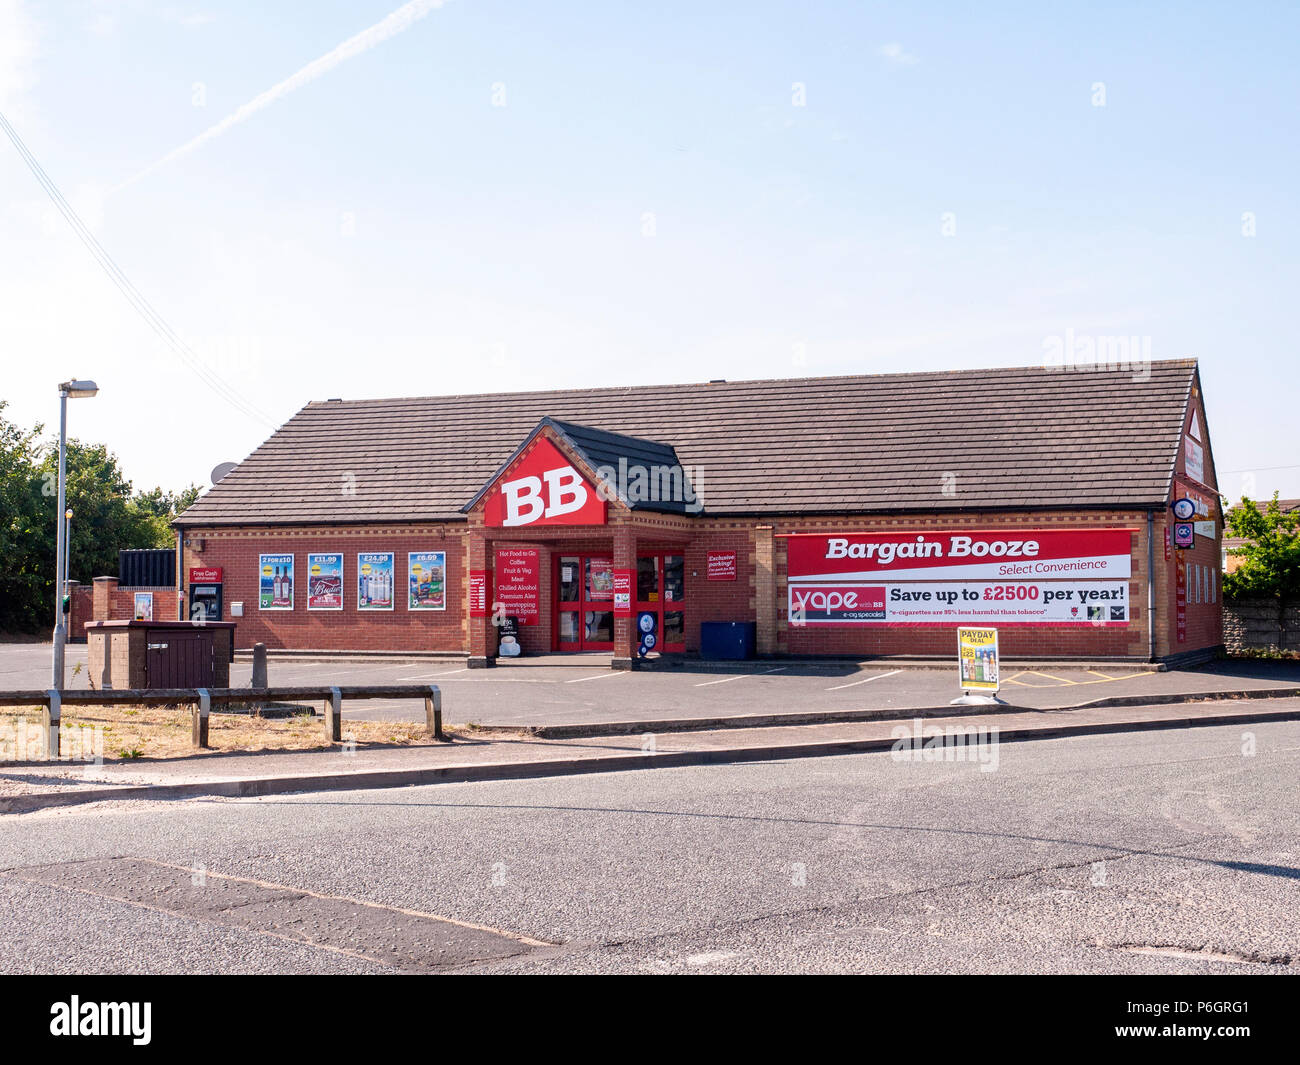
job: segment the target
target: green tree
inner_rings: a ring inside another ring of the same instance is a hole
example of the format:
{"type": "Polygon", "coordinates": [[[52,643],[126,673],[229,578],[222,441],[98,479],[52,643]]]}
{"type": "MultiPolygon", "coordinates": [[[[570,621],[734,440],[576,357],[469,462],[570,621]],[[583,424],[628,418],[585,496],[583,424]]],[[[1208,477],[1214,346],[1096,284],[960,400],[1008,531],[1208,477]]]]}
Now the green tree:
{"type": "Polygon", "coordinates": [[[1300,511],[1283,512],[1276,493],[1263,508],[1245,496],[1224,515],[1230,534],[1247,542],[1230,552],[1242,562],[1233,572],[1225,575],[1223,583],[1224,595],[1233,598],[1264,595],[1300,596],[1300,511]]]}
{"type": "Polygon", "coordinates": [[[157,487],[147,492],[138,493],[135,498],[136,506],[152,515],[171,520],[191,506],[201,493],[201,489],[197,484],[192,484],[178,493],[169,492],[161,487],[157,487]]]}
{"type": "MultiPolygon", "coordinates": [[[[86,444],[76,440],[68,440],[66,506],[73,511],[69,561],[71,579],[87,583],[96,576],[117,574],[118,549],[165,547],[174,546],[174,535],[168,525],[168,516],[156,514],[132,498],[131,483],[125,478],[114,455],[103,444],[86,444]]],[[[43,453],[40,472],[43,477],[56,479],[58,466],[57,446],[52,446],[43,453]]],[[[51,527],[49,533],[52,539],[56,531],[51,527]]]]}
{"type": "MultiPolygon", "coordinates": [[[[0,399],[0,632],[35,632],[53,625],[56,561],[58,442],[41,443],[42,425],[28,431],[4,419],[5,402],[0,399]]],[[[66,506],[73,511],[69,556],[70,578],[86,583],[96,576],[117,574],[118,549],[173,547],[176,541],[169,521],[199,494],[196,485],[174,495],[159,489],[133,497],[131,485],[119,467],[117,458],[103,445],[68,441],[66,506]]]]}
{"type": "Polygon", "coordinates": [[[53,551],[46,551],[46,528],[53,528],[51,520],[56,501],[42,492],[44,483],[37,470],[41,455],[40,424],[28,432],[3,417],[7,403],[0,399],[0,631],[32,631],[46,614],[53,625],[53,602],[50,596],[53,551]]]}

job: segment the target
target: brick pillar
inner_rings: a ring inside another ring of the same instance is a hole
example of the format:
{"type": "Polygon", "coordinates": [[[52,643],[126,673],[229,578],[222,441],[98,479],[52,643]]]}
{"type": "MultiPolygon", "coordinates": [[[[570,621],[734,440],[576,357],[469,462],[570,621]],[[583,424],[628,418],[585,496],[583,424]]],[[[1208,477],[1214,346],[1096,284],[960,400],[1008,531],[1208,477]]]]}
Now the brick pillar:
{"type": "MultiPolygon", "coordinates": [[[[634,668],[638,639],[635,623],[635,603],[629,617],[614,617],[614,642],[612,668],[626,670],[634,668]]],[[[635,574],[637,562],[637,541],[634,527],[626,525],[613,526],[613,567],[616,574],[621,570],[632,572],[633,594],[635,599],[635,574]]]]}
{"type": "Polygon", "coordinates": [[[471,668],[483,668],[495,665],[497,638],[494,624],[492,600],[494,549],[481,526],[470,530],[467,537],[467,553],[469,576],[465,606],[469,633],[469,657],[467,665],[471,668]],[[484,584],[483,596],[486,605],[481,616],[475,616],[473,577],[480,574],[484,584]]]}
{"type": "Polygon", "coordinates": [[[118,586],[118,578],[103,576],[94,578],[93,583],[93,615],[92,620],[98,621],[111,620],[113,616],[113,604],[114,594],[118,586]]]}
{"type": "Polygon", "coordinates": [[[751,576],[751,585],[756,621],[756,653],[760,656],[769,656],[777,653],[777,628],[778,606],[776,599],[776,574],[775,543],[772,526],[757,526],[754,530],[754,570],[751,576]]]}

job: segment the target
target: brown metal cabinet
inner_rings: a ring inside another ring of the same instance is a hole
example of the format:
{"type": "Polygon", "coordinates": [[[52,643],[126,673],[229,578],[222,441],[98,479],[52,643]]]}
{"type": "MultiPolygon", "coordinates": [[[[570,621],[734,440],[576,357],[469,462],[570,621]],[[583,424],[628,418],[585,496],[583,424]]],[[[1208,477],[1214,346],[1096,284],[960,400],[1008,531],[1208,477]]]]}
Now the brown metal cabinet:
{"type": "Polygon", "coordinates": [[[234,623],[208,622],[153,622],[120,620],[87,623],[89,680],[93,689],[161,689],[211,687],[221,688],[229,686],[229,666],[232,658],[234,623]]]}
{"type": "Polygon", "coordinates": [[[213,687],[215,649],[209,632],[149,629],[146,634],[146,687],[151,689],[213,687]]]}

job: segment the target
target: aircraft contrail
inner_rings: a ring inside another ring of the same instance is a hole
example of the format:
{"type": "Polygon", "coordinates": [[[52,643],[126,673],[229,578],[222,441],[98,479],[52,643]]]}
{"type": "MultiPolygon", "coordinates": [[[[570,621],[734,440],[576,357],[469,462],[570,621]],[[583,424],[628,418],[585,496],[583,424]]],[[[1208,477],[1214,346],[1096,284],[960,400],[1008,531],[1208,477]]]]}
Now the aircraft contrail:
{"type": "Polygon", "coordinates": [[[405,31],[433,10],[442,6],[446,0],[411,0],[374,25],[348,39],[281,82],[259,95],[196,137],[154,162],[114,188],[114,192],[132,185],[160,168],[219,136],[261,110],[335,68],[350,59],[405,31]]]}

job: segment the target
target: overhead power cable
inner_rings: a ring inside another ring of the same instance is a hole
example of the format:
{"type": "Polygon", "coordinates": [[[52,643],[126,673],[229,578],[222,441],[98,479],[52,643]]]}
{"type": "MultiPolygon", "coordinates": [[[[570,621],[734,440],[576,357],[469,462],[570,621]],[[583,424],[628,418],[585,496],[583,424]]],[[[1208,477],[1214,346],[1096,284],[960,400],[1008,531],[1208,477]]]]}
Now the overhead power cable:
{"type": "Polygon", "coordinates": [[[201,358],[188,346],[139,291],[85,225],[44,170],[5,116],[0,111],[0,125],[38,182],[100,267],[142,318],[187,367],[218,396],[242,414],[270,428],[277,427],[271,418],[219,375],[204,364],[201,358]]]}

